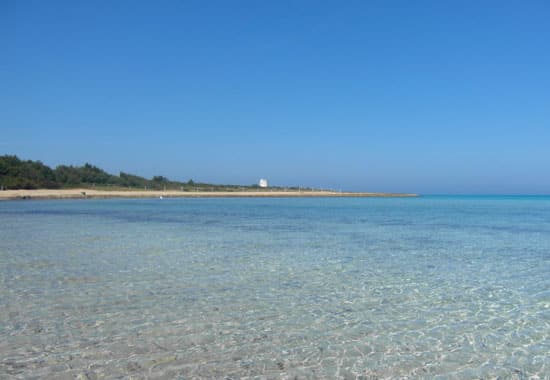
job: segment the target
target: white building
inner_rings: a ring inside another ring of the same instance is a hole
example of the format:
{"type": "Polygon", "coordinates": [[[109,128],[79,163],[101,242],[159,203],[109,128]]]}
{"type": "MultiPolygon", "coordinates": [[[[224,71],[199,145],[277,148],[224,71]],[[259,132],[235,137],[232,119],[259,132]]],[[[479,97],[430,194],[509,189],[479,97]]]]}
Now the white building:
{"type": "Polygon", "coordinates": [[[267,179],[260,179],[258,185],[260,185],[258,186],[262,188],[266,188],[268,187],[268,183],[267,179]]]}

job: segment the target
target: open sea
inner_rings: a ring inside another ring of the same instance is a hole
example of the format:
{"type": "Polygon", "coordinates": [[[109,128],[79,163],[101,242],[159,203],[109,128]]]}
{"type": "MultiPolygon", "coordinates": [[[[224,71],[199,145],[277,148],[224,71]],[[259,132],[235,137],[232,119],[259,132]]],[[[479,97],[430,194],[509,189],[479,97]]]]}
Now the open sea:
{"type": "Polygon", "coordinates": [[[427,196],[418,198],[135,199],[115,200],[0,201],[0,379],[415,379],[550,379],[550,197],[467,197],[427,196]]]}

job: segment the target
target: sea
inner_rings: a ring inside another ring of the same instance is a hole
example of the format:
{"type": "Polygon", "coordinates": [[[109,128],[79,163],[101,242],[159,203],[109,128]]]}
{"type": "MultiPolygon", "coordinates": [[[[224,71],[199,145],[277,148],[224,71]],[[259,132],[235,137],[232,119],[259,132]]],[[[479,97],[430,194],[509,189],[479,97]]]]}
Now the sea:
{"type": "Polygon", "coordinates": [[[513,379],[550,379],[550,196],[423,196],[416,198],[241,198],[0,201],[0,379],[513,379]]]}

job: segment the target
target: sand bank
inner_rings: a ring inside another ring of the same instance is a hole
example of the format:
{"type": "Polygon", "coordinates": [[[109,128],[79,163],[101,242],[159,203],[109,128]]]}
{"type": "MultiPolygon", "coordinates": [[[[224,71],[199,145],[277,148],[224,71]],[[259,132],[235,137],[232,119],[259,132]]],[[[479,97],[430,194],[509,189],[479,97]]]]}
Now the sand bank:
{"type": "Polygon", "coordinates": [[[229,197],[413,197],[417,194],[366,193],[364,192],[351,192],[313,191],[283,191],[279,190],[237,191],[233,192],[219,191],[206,192],[163,191],[109,190],[77,189],[38,189],[36,190],[8,190],[0,191],[0,200],[46,199],[84,199],[89,198],[93,199],[102,198],[188,198],[229,197]]]}

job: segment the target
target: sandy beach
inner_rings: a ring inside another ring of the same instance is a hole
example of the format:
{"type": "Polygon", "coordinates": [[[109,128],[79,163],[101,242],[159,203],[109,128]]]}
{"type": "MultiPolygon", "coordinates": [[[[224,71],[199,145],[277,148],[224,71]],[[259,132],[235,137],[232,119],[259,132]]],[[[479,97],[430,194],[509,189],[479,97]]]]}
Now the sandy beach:
{"type": "Polygon", "coordinates": [[[0,200],[18,200],[41,199],[77,199],[118,198],[193,198],[202,197],[206,198],[217,197],[413,197],[418,196],[415,194],[379,193],[355,192],[344,192],[322,191],[315,190],[311,191],[296,191],[266,190],[250,191],[218,192],[214,191],[210,192],[161,191],[113,190],[74,189],[38,189],[34,190],[8,190],[0,191],[0,200]]]}

